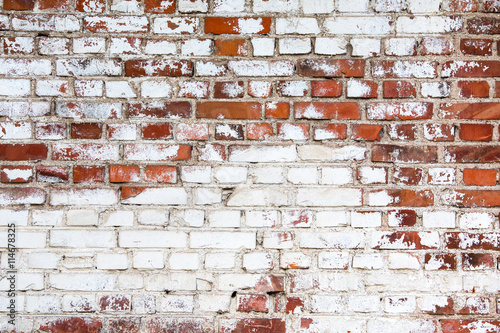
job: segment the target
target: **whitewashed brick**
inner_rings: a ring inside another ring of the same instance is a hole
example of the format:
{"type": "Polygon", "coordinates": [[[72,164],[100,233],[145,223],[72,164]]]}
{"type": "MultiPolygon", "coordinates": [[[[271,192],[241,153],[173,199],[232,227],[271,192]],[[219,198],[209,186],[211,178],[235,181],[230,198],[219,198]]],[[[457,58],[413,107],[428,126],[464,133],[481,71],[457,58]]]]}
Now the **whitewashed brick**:
{"type": "Polygon", "coordinates": [[[155,230],[147,230],[135,231],[129,230],[131,231],[119,231],[119,246],[126,248],[154,248],[158,247],[165,248],[182,248],[187,246],[187,234],[183,232],[155,230]]]}
{"type": "Polygon", "coordinates": [[[273,188],[254,188],[242,187],[235,190],[227,201],[226,205],[231,207],[238,206],[286,206],[290,205],[290,192],[277,189],[273,188]]]}
{"type": "Polygon", "coordinates": [[[183,216],[183,220],[191,227],[199,227],[203,226],[205,218],[205,214],[203,210],[187,209],[189,210],[185,210],[183,216]]]}
{"type": "Polygon", "coordinates": [[[181,47],[181,51],[182,55],[193,56],[208,56],[212,54],[213,50],[213,44],[212,40],[207,39],[201,40],[203,39],[191,39],[182,42],[181,47]]]}
{"type": "Polygon", "coordinates": [[[69,96],[72,94],[69,90],[69,86],[68,81],[62,80],[38,80],[36,87],[36,96],[69,96]]]}
{"type": "Polygon", "coordinates": [[[302,145],[297,148],[299,157],[303,160],[330,161],[349,161],[364,160],[365,158],[366,148],[357,146],[347,146],[331,147],[319,145],[302,145]]]}
{"type": "Polygon", "coordinates": [[[345,167],[326,167],[321,169],[321,184],[330,185],[342,185],[346,184],[353,183],[353,178],[352,169],[345,167]]]}
{"type": "Polygon", "coordinates": [[[417,47],[417,40],[412,38],[391,38],[386,40],[385,45],[385,55],[401,56],[416,55],[417,47]]]}
{"type": "Polygon", "coordinates": [[[278,221],[278,211],[247,211],[245,215],[246,227],[273,227],[277,225],[278,221]]]}
{"type": "Polygon", "coordinates": [[[169,218],[169,212],[164,210],[144,210],[139,212],[138,217],[138,221],[140,224],[159,225],[164,225],[168,224],[169,218]]]}
{"type": "Polygon", "coordinates": [[[222,193],[221,189],[217,188],[199,188],[195,189],[195,204],[200,205],[207,205],[214,204],[222,202],[222,193]]]}
{"type": "Polygon", "coordinates": [[[381,254],[375,253],[360,253],[354,255],[352,265],[353,268],[370,270],[377,269],[382,269],[384,266],[384,260],[381,254]]]}
{"type": "Polygon", "coordinates": [[[236,13],[243,12],[245,9],[245,0],[214,0],[214,12],[219,13],[236,13]]]}
{"type": "Polygon", "coordinates": [[[94,273],[90,274],[86,273],[67,273],[49,274],[49,283],[50,287],[61,290],[86,291],[111,291],[116,289],[116,277],[114,274],[94,273]]]}
{"type": "Polygon", "coordinates": [[[64,295],[62,299],[62,307],[63,311],[68,312],[79,312],[92,311],[96,309],[96,304],[95,297],[91,296],[81,295],[64,295]]]}
{"type": "Polygon", "coordinates": [[[228,68],[233,71],[236,76],[245,77],[258,77],[281,76],[291,76],[294,74],[295,68],[293,63],[289,61],[284,61],[280,60],[271,62],[272,61],[252,60],[230,60],[228,63],[228,68]]]}
{"type": "Polygon", "coordinates": [[[279,54],[306,54],[310,53],[312,49],[311,40],[308,38],[283,38],[279,40],[279,54]]]}
{"type": "Polygon", "coordinates": [[[221,76],[226,74],[227,70],[226,66],[223,64],[218,64],[213,62],[205,61],[197,61],[195,66],[195,70],[196,76],[221,76]]]}
{"type": "Polygon", "coordinates": [[[439,211],[425,211],[422,216],[423,226],[426,228],[455,228],[456,225],[455,220],[455,212],[439,211]]]}
{"type": "Polygon", "coordinates": [[[178,0],[178,7],[179,11],[183,13],[200,12],[207,12],[208,10],[208,1],[206,0],[178,0]]]}
{"type": "Polygon", "coordinates": [[[29,96],[31,93],[31,87],[30,80],[26,79],[0,79],[0,96],[29,96]]]}
{"type": "Polygon", "coordinates": [[[171,269],[178,270],[197,270],[199,267],[199,258],[197,253],[171,253],[169,260],[169,265],[171,269]]]}
{"type": "Polygon", "coordinates": [[[374,0],[374,7],[375,11],[380,12],[399,12],[403,11],[406,7],[406,0],[374,0]]]}
{"type": "Polygon", "coordinates": [[[391,297],[384,297],[384,307],[386,312],[391,313],[413,313],[416,309],[416,300],[415,296],[395,296],[391,297]]]}
{"type": "Polygon", "coordinates": [[[320,29],[316,18],[301,18],[296,17],[292,18],[276,18],[276,34],[316,34],[320,33],[320,29]]]}
{"type": "Polygon", "coordinates": [[[359,167],[358,170],[358,177],[361,183],[364,184],[382,184],[387,183],[387,169],[382,167],[359,167]]]}
{"type": "Polygon", "coordinates": [[[188,313],[193,312],[194,306],[194,297],[186,295],[168,295],[160,298],[160,303],[159,310],[160,312],[177,313],[188,313]]]}
{"type": "Polygon", "coordinates": [[[334,249],[339,248],[343,249],[348,248],[360,248],[364,247],[364,238],[363,233],[359,232],[329,232],[315,233],[303,232],[300,236],[300,246],[303,248],[330,248],[334,249]]]}
{"type": "Polygon", "coordinates": [[[362,313],[378,312],[380,309],[380,297],[378,296],[362,295],[364,296],[350,296],[348,302],[348,306],[351,311],[362,313]]]}
{"type": "Polygon", "coordinates": [[[143,205],[179,205],[186,204],[188,199],[188,194],[184,188],[147,188],[139,194],[133,197],[131,197],[122,200],[122,204],[143,205]]]}
{"type": "Polygon", "coordinates": [[[41,269],[57,269],[58,267],[61,256],[57,254],[48,252],[39,252],[37,253],[30,253],[28,256],[28,265],[30,268],[41,269]]]}
{"type": "Polygon", "coordinates": [[[299,0],[255,0],[253,3],[253,11],[257,13],[264,12],[270,12],[287,13],[294,12],[298,11],[299,7],[299,0]]]}
{"type": "Polygon", "coordinates": [[[365,12],[369,11],[370,7],[370,1],[368,0],[338,0],[337,2],[338,10],[341,12],[365,12]]]}
{"type": "Polygon", "coordinates": [[[231,252],[215,253],[207,253],[205,257],[205,268],[210,269],[230,269],[235,267],[235,253],[231,252]]]}
{"type": "Polygon", "coordinates": [[[253,169],[252,173],[256,180],[256,183],[275,184],[284,183],[285,179],[284,169],[280,167],[265,167],[253,169]]]}
{"type": "Polygon", "coordinates": [[[273,38],[252,38],[251,41],[253,49],[253,56],[257,57],[262,56],[272,56],[274,55],[275,43],[275,39],[273,38]]]}
{"type": "Polygon", "coordinates": [[[411,13],[415,14],[420,13],[438,13],[440,10],[441,0],[407,0],[408,11],[411,13]]]}
{"type": "Polygon", "coordinates": [[[85,248],[116,247],[116,237],[114,232],[110,231],[84,230],[50,230],[50,245],[56,247],[85,248]]]}
{"type": "Polygon", "coordinates": [[[381,49],[381,45],[380,40],[376,39],[353,38],[350,42],[352,49],[352,56],[369,57],[376,56],[380,54],[381,49]]]}
{"type": "Polygon", "coordinates": [[[465,212],[459,216],[459,227],[462,229],[485,229],[491,227],[495,221],[495,216],[491,213],[469,212],[465,212]]]}
{"type": "Polygon", "coordinates": [[[61,297],[56,295],[27,295],[25,298],[26,305],[25,308],[26,312],[31,313],[61,313],[61,297]]]}
{"type": "Polygon", "coordinates": [[[315,44],[315,53],[325,55],[332,55],[347,54],[347,45],[348,43],[346,39],[342,38],[329,38],[317,37],[315,44]]]}
{"type": "Polygon", "coordinates": [[[166,40],[148,40],[146,45],[144,49],[144,53],[147,54],[158,54],[167,55],[176,54],[177,52],[177,47],[175,42],[166,40]]]}
{"type": "Polygon", "coordinates": [[[421,85],[421,93],[423,97],[427,97],[440,98],[449,97],[451,90],[451,86],[449,82],[422,82],[421,85]]]}
{"type": "Polygon", "coordinates": [[[288,181],[294,184],[317,184],[318,182],[318,172],[317,168],[290,168],[288,171],[287,177],[288,181]]]}
{"type": "Polygon", "coordinates": [[[456,174],[455,169],[451,168],[429,168],[429,183],[432,184],[437,185],[441,185],[454,184],[456,181],[456,174]]]}
{"type": "Polygon", "coordinates": [[[128,261],[127,254],[105,253],[98,253],[96,256],[96,265],[97,269],[114,270],[124,270],[128,268],[128,261]]]}
{"type": "Polygon", "coordinates": [[[103,81],[99,80],[75,80],[74,85],[75,93],[80,96],[87,97],[99,97],[103,95],[104,88],[104,84],[103,81]]]}
{"type": "Polygon", "coordinates": [[[170,34],[174,35],[185,34],[194,34],[198,28],[199,22],[199,18],[189,17],[171,17],[167,18],[159,17],[154,19],[153,24],[153,32],[157,34],[170,34]]]}
{"type": "Polygon", "coordinates": [[[22,53],[26,54],[31,53],[34,51],[34,38],[30,37],[13,37],[11,38],[4,38],[3,40],[4,48],[9,50],[11,54],[12,53],[22,53]]]}
{"type": "Polygon", "coordinates": [[[133,255],[133,267],[139,269],[145,269],[149,270],[154,269],[163,269],[165,266],[165,262],[164,253],[156,251],[135,251],[133,255]]]}
{"type": "Polygon", "coordinates": [[[396,32],[400,34],[442,34],[457,31],[462,28],[463,23],[461,17],[428,16],[417,16],[415,17],[398,17],[396,23],[396,32]]]}
{"type": "Polygon", "coordinates": [[[379,212],[352,212],[351,215],[351,226],[355,228],[374,227],[378,227],[382,225],[382,214],[379,212]]]}
{"type": "Polygon", "coordinates": [[[390,253],[388,259],[388,267],[391,269],[409,269],[416,270],[421,269],[421,265],[417,255],[410,253],[390,253]]]}
{"type": "Polygon", "coordinates": [[[182,181],[192,183],[211,183],[211,166],[181,166],[181,177],[182,181]]]}
{"type": "Polygon", "coordinates": [[[333,12],[335,5],[334,7],[335,2],[331,0],[300,0],[300,4],[304,14],[327,14],[333,12]]]}
{"type": "Polygon", "coordinates": [[[162,98],[160,97],[170,98],[172,95],[172,88],[171,84],[166,81],[145,81],[141,83],[141,96],[145,98],[162,98]]]}
{"type": "Polygon", "coordinates": [[[223,210],[218,210],[209,213],[208,216],[209,226],[216,228],[236,228],[240,227],[241,219],[241,211],[223,210]]]}
{"type": "Polygon", "coordinates": [[[280,255],[280,267],[284,269],[295,268],[308,268],[312,265],[312,261],[311,257],[303,253],[299,252],[285,252],[280,255]]]}
{"type": "Polygon", "coordinates": [[[106,39],[102,37],[82,37],[78,38],[73,38],[73,53],[104,53],[106,49],[106,39]]]}
{"type": "Polygon", "coordinates": [[[350,213],[345,211],[320,211],[316,213],[316,226],[321,227],[336,227],[345,226],[349,225],[350,217],[350,213]]]}
{"type": "Polygon", "coordinates": [[[0,216],[2,216],[2,219],[0,221],[0,225],[5,226],[14,223],[17,227],[22,226],[26,226],[28,222],[28,217],[29,211],[25,210],[21,210],[17,211],[18,210],[4,209],[0,209],[0,216]]]}
{"type": "Polygon", "coordinates": [[[131,211],[115,211],[113,212],[106,212],[103,216],[103,225],[106,226],[132,226],[134,223],[134,213],[131,211]]]}
{"type": "Polygon", "coordinates": [[[321,188],[299,188],[297,191],[297,196],[296,203],[300,206],[361,206],[361,190],[357,189],[344,188],[340,189],[336,188],[321,188]]]}
{"type": "Polygon", "coordinates": [[[273,268],[274,264],[273,258],[270,253],[260,252],[254,252],[250,253],[243,254],[243,268],[248,271],[252,271],[269,270],[273,268]]]}
{"type": "Polygon", "coordinates": [[[190,248],[205,248],[228,249],[235,249],[244,248],[253,249],[256,245],[256,234],[252,232],[191,232],[190,237],[190,248]]]}
{"type": "Polygon", "coordinates": [[[345,308],[345,300],[341,296],[321,295],[311,295],[310,300],[310,311],[314,313],[343,313],[345,308]]]}
{"type": "Polygon", "coordinates": [[[387,35],[393,31],[393,27],[391,25],[391,20],[389,17],[376,16],[372,17],[343,17],[329,18],[325,19],[324,25],[327,31],[327,32],[338,35],[387,35]]]}
{"type": "Polygon", "coordinates": [[[46,38],[40,38],[38,45],[39,53],[43,55],[63,55],[69,53],[69,38],[64,38],[48,37],[46,38]]]}
{"type": "Polygon", "coordinates": [[[247,178],[248,170],[246,167],[217,167],[214,171],[214,177],[218,182],[223,183],[238,183],[245,182],[247,178]]]}
{"type": "Polygon", "coordinates": [[[198,300],[200,311],[207,312],[213,312],[224,313],[229,312],[229,310],[231,299],[230,295],[221,295],[203,294],[198,296],[198,300]]]}
{"type": "Polygon", "coordinates": [[[288,249],[293,248],[294,244],[294,238],[292,234],[283,232],[275,232],[271,233],[265,234],[263,242],[263,248],[280,249],[288,249]]]}
{"type": "Polygon", "coordinates": [[[136,93],[134,91],[130,85],[129,82],[125,81],[107,81],[105,82],[106,90],[106,96],[112,98],[128,98],[137,97],[136,93]]]}

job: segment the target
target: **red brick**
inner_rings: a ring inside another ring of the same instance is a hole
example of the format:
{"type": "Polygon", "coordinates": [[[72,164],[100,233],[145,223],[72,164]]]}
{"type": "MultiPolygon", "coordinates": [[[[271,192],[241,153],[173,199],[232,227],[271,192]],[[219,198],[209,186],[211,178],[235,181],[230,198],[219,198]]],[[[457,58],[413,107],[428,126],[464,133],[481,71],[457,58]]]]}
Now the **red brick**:
{"type": "Polygon", "coordinates": [[[425,138],[428,140],[440,142],[439,141],[454,141],[454,127],[453,125],[433,123],[434,124],[425,124],[424,127],[425,138]]]}
{"type": "Polygon", "coordinates": [[[394,181],[396,184],[403,185],[421,185],[422,181],[423,169],[419,168],[396,168],[394,171],[394,181]]]}
{"type": "Polygon", "coordinates": [[[459,96],[468,98],[471,97],[489,97],[489,85],[487,81],[458,81],[457,86],[459,90],[459,96]]]}
{"type": "Polygon", "coordinates": [[[326,80],[324,81],[311,81],[312,93],[312,97],[340,97],[342,94],[342,83],[335,81],[326,80]]]}
{"type": "Polygon", "coordinates": [[[478,7],[477,0],[449,0],[448,3],[449,10],[453,12],[473,12],[477,11],[478,7]]]}
{"type": "Polygon", "coordinates": [[[131,310],[131,297],[127,295],[105,295],[107,296],[102,296],[99,300],[100,311],[109,312],[123,311],[127,311],[131,310]]]}
{"type": "Polygon", "coordinates": [[[500,162],[500,146],[445,146],[444,149],[444,155],[445,161],[449,162],[464,163],[485,163],[500,162]]]}
{"type": "Polygon", "coordinates": [[[251,123],[247,125],[247,138],[251,140],[265,140],[273,135],[273,129],[271,124],[267,123],[251,123]]]}
{"type": "Polygon", "coordinates": [[[73,123],[70,130],[71,138],[76,139],[100,139],[102,135],[102,124],[96,123],[73,123]]]}
{"type": "Polygon", "coordinates": [[[384,81],[383,85],[384,93],[384,98],[403,98],[416,97],[416,91],[415,86],[412,82],[404,81],[384,81]]]}
{"type": "MultiPolygon", "coordinates": [[[[462,265],[464,270],[476,270],[493,269],[495,266],[495,259],[492,254],[488,253],[462,253],[462,265]]],[[[465,312],[460,312],[463,313],[465,312]]]]}
{"type": "Polygon", "coordinates": [[[461,39],[460,44],[460,49],[462,54],[469,55],[492,55],[492,39],[461,39]]]}
{"type": "Polygon", "coordinates": [[[429,265],[433,267],[433,269],[442,270],[456,270],[457,266],[457,259],[455,254],[445,253],[426,253],[425,256],[425,265],[429,265]],[[436,262],[442,264],[438,267],[435,267],[436,262]]]}
{"type": "Polygon", "coordinates": [[[227,119],[259,119],[261,116],[261,104],[253,102],[197,102],[197,118],[227,119]]]}
{"type": "Polygon", "coordinates": [[[193,65],[192,61],[184,60],[169,60],[157,59],[155,60],[129,60],[125,62],[125,76],[133,77],[154,76],[166,76],[170,77],[193,76],[193,65]]]}
{"type": "Polygon", "coordinates": [[[464,169],[463,174],[463,180],[466,185],[487,186],[491,186],[496,185],[497,181],[497,171],[493,169],[464,169]]]}
{"type": "Polygon", "coordinates": [[[104,182],[104,167],[88,166],[75,166],[73,172],[73,181],[76,183],[86,182],[91,183],[100,183],[104,182]]]}
{"type": "Polygon", "coordinates": [[[41,160],[47,158],[47,153],[48,149],[46,145],[40,144],[0,144],[0,160],[15,161],[24,161],[41,160]]]}
{"type": "Polygon", "coordinates": [[[96,12],[101,13],[105,10],[106,4],[106,0],[76,0],[75,5],[76,3],[75,7],[76,11],[83,12],[96,12]]]}
{"type": "Polygon", "coordinates": [[[213,324],[212,320],[204,318],[194,318],[192,319],[178,318],[158,317],[156,318],[148,318],[147,321],[148,333],[206,333],[213,333],[213,324]]]}
{"type": "Polygon", "coordinates": [[[236,319],[229,322],[223,322],[220,333],[282,333],[286,333],[286,322],[282,319],[260,318],[251,318],[247,319],[236,319]]]}
{"type": "Polygon", "coordinates": [[[299,69],[298,72],[301,76],[324,77],[364,77],[365,60],[344,60],[322,59],[306,59],[304,60],[300,60],[298,65],[299,69]]]}
{"type": "Polygon", "coordinates": [[[293,314],[297,311],[297,313],[301,313],[304,309],[304,300],[300,297],[287,297],[286,300],[286,313],[293,314]]]}
{"type": "Polygon", "coordinates": [[[353,124],[352,127],[352,134],[351,138],[354,140],[380,141],[382,132],[384,127],[380,125],[364,124],[353,124]]]}
{"type": "Polygon", "coordinates": [[[431,37],[427,38],[423,38],[422,43],[421,55],[448,55],[453,53],[454,49],[453,43],[450,40],[442,38],[434,38],[431,37]]]}
{"type": "Polygon", "coordinates": [[[345,124],[330,124],[325,127],[320,127],[316,128],[315,133],[315,140],[322,140],[323,136],[326,139],[335,139],[342,140],[346,138],[347,136],[347,125],[345,124]]]}
{"type": "Polygon", "coordinates": [[[40,182],[56,183],[63,182],[68,182],[69,176],[69,171],[66,167],[48,166],[37,166],[36,171],[37,181],[40,182]]]}
{"type": "Polygon", "coordinates": [[[385,232],[380,235],[380,239],[373,243],[372,248],[377,249],[413,249],[417,250],[428,249],[436,249],[436,247],[422,242],[422,240],[425,236],[430,234],[430,232],[406,231],[396,231],[392,232],[385,232]]]}
{"type": "Polygon", "coordinates": [[[32,182],[33,178],[32,166],[27,166],[17,165],[19,166],[11,165],[6,165],[1,167],[1,182],[8,183],[23,183],[32,182]]]}
{"type": "Polygon", "coordinates": [[[175,1],[153,0],[145,0],[144,3],[144,9],[146,13],[165,14],[173,14],[175,11],[175,1]]]}
{"type": "Polygon", "coordinates": [[[172,126],[168,123],[152,123],[148,124],[143,124],[142,127],[142,138],[145,139],[168,139],[173,137],[173,130],[172,126]]]}
{"type": "Polygon", "coordinates": [[[417,215],[416,211],[412,210],[397,210],[393,211],[388,211],[388,214],[392,214],[397,220],[399,222],[397,226],[400,227],[408,227],[415,226],[417,222],[417,215]]]}
{"type": "Polygon", "coordinates": [[[268,303],[268,295],[253,294],[251,295],[238,295],[237,302],[237,311],[241,311],[248,312],[252,311],[261,312],[269,312],[268,303]]]}
{"type": "Polygon", "coordinates": [[[244,133],[243,126],[240,124],[216,124],[215,133],[215,139],[218,140],[243,140],[244,138],[244,133]]]}
{"type": "Polygon", "coordinates": [[[484,11],[487,12],[493,12],[497,13],[500,12],[500,1],[498,0],[485,0],[483,1],[484,11]]]}
{"type": "Polygon", "coordinates": [[[103,325],[100,318],[92,318],[88,317],[84,318],[74,317],[68,317],[70,318],[65,318],[50,320],[46,321],[45,323],[40,325],[39,329],[43,331],[47,331],[51,333],[65,333],[69,332],[74,333],[99,333],[101,330],[103,325]]]}
{"type": "Polygon", "coordinates": [[[303,123],[278,123],[277,129],[279,138],[285,140],[303,140],[301,139],[307,140],[309,137],[309,133],[310,125],[303,123]],[[290,130],[292,133],[291,135],[290,130]]]}
{"type": "Polygon", "coordinates": [[[268,292],[283,292],[285,287],[285,278],[284,276],[274,275],[270,274],[272,275],[262,275],[253,288],[257,291],[268,292]]]}
{"type": "Polygon", "coordinates": [[[460,139],[464,140],[475,141],[491,141],[493,134],[493,125],[489,124],[473,124],[461,123],[460,126],[460,139]]]}
{"type": "Polygon", "coordinates": [[[491,35],[500,33],[500,19],[493,17],[482,17],[478,18],[472,18],[467,21],[467,30],[472,34],[484,34],[491,35]]]}
{"type": "Polygon", "coordinates": [[[415,163],[421,162],[424,163],[433,163],[437,162],[437,147],[433,146],[409,146],[387,145],[378,144],[373,146],[372,151],[372,161],[377,162],[392,162],[415,163]]]}
{"type": "Polygon", "coordinates": [[[433,114],[433,104],[425,102],[406,102],[398,103],[395,102],[391,103],[376,103],[368,105],[368,119],[385,120],[412,120],[431,119],[433,114]]]}
{"type": "Polygon", "coordinates": [[[357,103],[343,102],[295,102],[295,117],[299,119],[361,119],[361,112],[357,103]]]}
{"type": "Polygon", "coordinates": [[[266,34],[270,32],[270,28],[272,22],[270,17],[255,18],[253,17],[205,17],[205,33],[220,34],[266,34]],[[249,24],[253,22],[251,31],[247,31],[245,26],[249,24]],[[260,25],[259,29],[253,28],[254,24],[256,27],[259,23],[260,25]]]}
{"type": "Polygon", "coordinates": [[[453,299],[451,297],[447,297],[447,304],[445,305],[441,305],[440,301],[438,304],[433,304],[435,308],[432,310],[423,310],[422,312],[427,314],[440,315],[453,315],[454,313],[454,308],[453,310],[454,303],[453,299]]]}
{"type": "Polygon", "coordinates": [[[177,133],[176,138],[181,141],[188,140],[208,140],[209,136],[209,128],[208,124],[186,124],[182,123],[177,125],[177,133]]]}
{"type": "Polygon", "coordinates": [[[415,140],[417,135],[418,128],[416,125],[412,124],[399,124],[395,125],[389,125],[388,133],[391,139],[394,140],[415,140]]]}
{"type": "Polygon", "coordinates": [[[500,81],[496,81],[495,84],[495,97],[500,97],[500,81]]]}
{"type": "Polygon", "coordinates": [[[134,182],[138,182],[140,179],[140,170],[138,166],[130,165],[109,165],[109,181],[113,183],[134,182]]]}
{"type": "Polygon", "coordinates": [[[244,56],[248,54],[247,44],[245,39],[218,39],[214,41],[215,53],[216,56],[244,56]]]}
{"type": "Polygon", "coordinates": [[[3,3],[3,9],[6,10],[32,10],[34,9],[35,1],[33,0],[4,0],[3,3]]]}
{"type": "Polygon", "coordinates": [[[391,202],[385,206],[402,207],[423,207],[432,206],[434,203],[434,196],[432,192],[427,190],[418,191],[402,189],[390,189],[386,190],[381,190],[369,192],[375,194],[382,192],[387,196],[391,198],[391,202]]]}
{"type": "Polygon", "coordinates": [[[491,120],[500,119],[500,103],[488,103],[483,102],[479,103],[458,103],[454,104],[450,103],[441,104],[440,108],[442,111],[442,117],[445,119],[474,119],[491,120]]]}
{"type": "Polygon", "coordinates": [[[476,233],[454,232],[448,232],[444,234],[445,240],[445,247],[449,249],[476,250],[493,250],[498,251],[500,248],[500,233],[476,233]]]}
{"type": "Polygon", "coordinates": [[[187,102],[131,102],[128,105],[128,117],[135,118],[187,118],[191,116],[191,104],[187,102]]]}
{"type": "Polygon", "coordinates": [[[177,179],[177,168],[174,166],[170,166],[152,165],[146,167],[145,172],[145,180],[149,182],[166,183],[176,183],[177,179]]]}
{"type": "Polygon", "coordinates": [[[483,319],[485,320],[475,319],[466,320],[456,319],[441,319],[442,329],[442,333],[462,333],[489,332],[493,333],[496,332],[500,332],[500,320],[491,320],[483,319]]]}
{"type": "Polygon", "coordinates": [[[244,93],[244,81],[229,81],[227,82],[215,82],[213,90],[214,90],[214,98],[239,98],[243,97],[244,93]]]}
{"type": "Polygon", "coordinates": [[[461,60],[459,61],[449,61],[443,64],[442,69],[442,77],[496,77],[500,76],[500,61],[469,61],[461,60]]]}
{"type": "Polygon", "coordinates": [[[453,206],[464,207],[500,207],[500,191],[490,190],[455,190],[450,192],[445,199],[446,204],[453,206]]]}
{"type": "Polygon", "coordinates": [[[141,325],[141,318],[133,318],[129,317],[127,318],[110,318],[108,322],[108,333],[125,333],[123,332],[132,333],[139,333],[141,325]]]}
{"type": "Polygon", "coordinates": [[[69,4],[70,4],[69,0],[40,0],[38,1],[39,7],[39,9],[43,10],[45,9],[64,10],[68,10],[69,8],[69,4]]]}
{"type": "Polygon", "coordinates": [[[283,102],[267,102],[265,105],[265,117],[271,119],[288,119],[290,114],[290,107],[289,103],[283,102]]]}

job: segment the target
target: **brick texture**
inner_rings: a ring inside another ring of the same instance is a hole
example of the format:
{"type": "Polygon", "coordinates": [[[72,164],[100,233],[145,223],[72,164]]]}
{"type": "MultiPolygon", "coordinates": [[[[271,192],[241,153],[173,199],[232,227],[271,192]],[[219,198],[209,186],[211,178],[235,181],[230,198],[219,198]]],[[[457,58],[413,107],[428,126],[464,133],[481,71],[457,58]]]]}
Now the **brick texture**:
{"type": "Polygon", "coordinates": [[[500,134],[500,0],[0,0],[0,247],[1,261],[0,332],[70,332],[313,333],[438,333],[500,332],[500,257],[499,190],[500,134]],[[14,223],[16,231],[16,325],[9,323],[8,230],[14,223]]]}

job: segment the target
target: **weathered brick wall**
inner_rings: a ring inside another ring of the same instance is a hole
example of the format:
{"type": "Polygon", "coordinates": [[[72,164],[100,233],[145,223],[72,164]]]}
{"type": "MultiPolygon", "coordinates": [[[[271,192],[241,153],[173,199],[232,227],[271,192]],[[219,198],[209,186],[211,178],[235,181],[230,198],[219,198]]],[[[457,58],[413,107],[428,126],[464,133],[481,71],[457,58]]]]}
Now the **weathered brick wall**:
{"type": "Polygon", "coordinates": [[[500,0],[111,0],[2,0],[0,18],[0,230],[1,264],[0,329],[13,330],[8,324],[7,224],[17,225],[17,332],[172,332],[277,333],[292,332],[445,333],[500,332],[500,277],[498,270],[500,192],[497,187],[499,163],[500,75],[500,0]]]}

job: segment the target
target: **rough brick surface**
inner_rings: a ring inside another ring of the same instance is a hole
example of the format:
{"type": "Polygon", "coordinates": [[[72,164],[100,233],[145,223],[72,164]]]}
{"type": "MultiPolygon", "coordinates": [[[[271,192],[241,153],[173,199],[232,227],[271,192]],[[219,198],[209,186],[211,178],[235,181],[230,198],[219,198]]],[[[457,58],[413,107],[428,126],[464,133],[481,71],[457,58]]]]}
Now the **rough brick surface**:
{"type": "Polygon", "coordinates": [[[309,332],[376,333],[457,333],[500,332],[499,224],[500,100],[500,0],[0,0],[0,247],[1,291],[8,291],[8,228],[16,224],[17,327],[8,324],[8,293],[0,295],[0,332],[80,332],[305,333],[309,332]]]}

